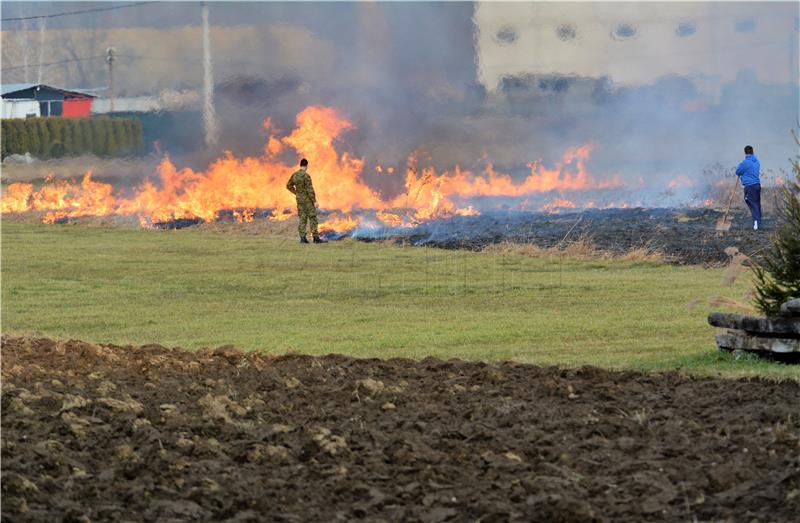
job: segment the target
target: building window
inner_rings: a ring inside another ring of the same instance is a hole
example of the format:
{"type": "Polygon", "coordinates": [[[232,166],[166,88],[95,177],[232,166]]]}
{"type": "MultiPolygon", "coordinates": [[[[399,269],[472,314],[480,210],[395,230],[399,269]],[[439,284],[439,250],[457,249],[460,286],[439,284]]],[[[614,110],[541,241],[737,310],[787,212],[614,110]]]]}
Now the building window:
{"type": "Polygon", "coordinates": [[[686,37],[694,35],[696,32],[696,27],[693,23],[686,22],[682,23],[679,23],[676,28],[675,32],[678,37],[686,37]]]}
{"type": "Polygon", "coordinates": [[[562,24],[556,28],[556,33],[559,39],[563,41],[567,41],[572,40],[576,38],[577,32],[575,26],[571,24],[562,24]]]}
{"type": "Polygon", "coordinates": [[[735,28],[736,32],[741,33],[750,33],[754,32],[756,28],[756,24],[755,20],[751,19],[747,19],[736,22],[735,28]]]}
{"type": "Polygon", "coordinates": [[[635,26],[626,22],[621,24],[617,25],[612,34],[612,37],[617,40],[625,40],[633,38],[637,34],[637,30],[635,26]]]}
{"type": "Polygon", "coordinates": [[[497,33],[495,37],[495,41],[500,45],[509,45],[513,44],[517,41],[518,37],[516,30],[509,26],[503,26],[497,33]]]}
{"type": "Polygon", "coordinates": [[[63,113],[63,102],[59,101],[44,101],[40,103],[40,113],[42,117],[49,116],[61,116],[63,113]]]}

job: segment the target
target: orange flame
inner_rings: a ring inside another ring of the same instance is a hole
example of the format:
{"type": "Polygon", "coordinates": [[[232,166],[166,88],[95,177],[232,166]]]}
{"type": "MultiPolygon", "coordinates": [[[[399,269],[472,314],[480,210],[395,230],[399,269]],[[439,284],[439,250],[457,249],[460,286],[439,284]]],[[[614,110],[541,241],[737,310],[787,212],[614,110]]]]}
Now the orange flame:
{"type": "Polygon", "coordinates": [[[569,200],[561,198],[559,198],[545,204],[542,208],[543,210],[554,213],[558,213],[562,209],[574,209],[578,206],[575,203],[569,200]]]}
{"type": "MultiPolygon", "coordinates": [[[[614,188],[623,185],[618,176],[600,182],[587,173],[585,162],[594,146],[590,144],[568,149],[553,169],[547,169],[539,161],[528,164],[531,173],[519,183],[509,175],[497,172],[489,161],[481,174],[474,174],[457,166],[451,171],[437,172],[431,167],[420,167],[414,154],[408,159],[405,178],[405,192],[393,198],[384,198],[362,179],[364,160],[336,150],[333,143],[353,125],[332,108],[311,105],[297,115],[295,129],[287,136],[279,137],[270,119],[264,120],[263,129],[270,134],[260,156],[238,158],[229,153],[210,164],[206,172],[196,172],[188,168],[179,169],[166,156],[157,167],[157,181],[146,180],[128,196],[115,195],[112,185],[93,181],[89,171],[80,183],[61,180],[46,184],[37,190],[29,183],[13,183],[5,189],[2,199],[2,213],[42,212],[49,223],[63,217],[121,215],[138,217],[141,226],[182,218],[215,220],[223,210],[229,210],[238,222],[251,222],[256,209],[273,209],[269,220],[284,221],[293,215],[294,198],[284,185],[295,168],[278,159],[293,150],[297,157],[308,157],[318,201],[325,209],[339,211],[325,218],[320,230],[342,232],[356,228],[360,220],[347,214],[360,209],[373,209],[377,220],[394,227],[411,225],[420,221],[457,215],[477,215],[479,211],[458,202],[478,197],[519,197],[536,193],[614,188]]],[[[379,167],[379,171],[393,173],[395,169],[379,167]]]]}

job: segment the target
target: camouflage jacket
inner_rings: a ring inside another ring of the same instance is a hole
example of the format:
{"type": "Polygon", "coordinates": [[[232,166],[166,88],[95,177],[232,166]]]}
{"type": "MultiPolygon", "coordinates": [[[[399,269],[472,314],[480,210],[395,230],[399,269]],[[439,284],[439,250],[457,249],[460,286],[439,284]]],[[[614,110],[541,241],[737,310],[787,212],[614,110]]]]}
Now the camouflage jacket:
{"type": "Polygon", "coordinates": [[[301,169],[293,173],[287,184],[287,189],[295,195],[298,203],[307,203],[316,204],[316,197],[310,175],[305,171],[301,169]]]}

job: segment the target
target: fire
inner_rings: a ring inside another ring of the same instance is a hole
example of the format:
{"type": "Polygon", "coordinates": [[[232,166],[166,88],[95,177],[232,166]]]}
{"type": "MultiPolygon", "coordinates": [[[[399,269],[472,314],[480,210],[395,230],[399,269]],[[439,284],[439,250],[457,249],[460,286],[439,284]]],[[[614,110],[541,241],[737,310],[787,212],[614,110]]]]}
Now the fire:
{"type": "Polygon", "coordinates": [[[345,216],[345,217],[329,219],[319,225],[319,231],[321,234],[330,233],[334,233],[352,230],[359,225],[359,219],[349,216],[345,216]]]}
{"type": "MultiPolygon", "coordinates": [[[[2,213],[41,212],[49,223],[66,217],[119,215],[136,217],[142,227],[177,219],[215,220],[225,210],[239,222],[253,222],[256,209],[271,210],[269,220],[284,221],[294,214],[294,196],[284,187],[297,162],[285,163],[285,157],[308,158],[317,198],[324,210],[333,211],[321,225],[321,231],[342,232],[356,228],[361,221],[351,213],[371,209],[373,217],[385,226],[400,227],[438,218],[475,215],[480,213],[463,202],[480,197],[519,197],[539,193],[615,188],[623,185],[618,176],[599,181],[588,174],[585,163],[594,145],[589,144],[568,149],[553,168],[547,168],[539,161],[528,164],[529,173],[522,181],[515,181],[511,175],[498,172],[488,160],[483,171],[476,174],[457,166],[451,171],[437,172],[434,168],[421,166],[415,154],[408,159],[405,174],[405,191],[394,197],[386,197],[368,185],[361,177],[366,160],[337,151],[334,143],[354,125],[333,108],[311,105],[296,116],[296,128],[282,137],[267,118],[262,126],[268,137],[260,156],[238,158],[229,153],[210,164],[205,172],[175,166],[166,156],[157,167],[155,180],[147,179],[128,194],[116,194],[112,185],[94,181],[89,171],[80,182],[55,181],[38,188],[26,183],[15,183],[7,186],[2,198],[2,213]]],[[[544,209],[575,206],[566,200],[555,200],[544,209]]],[[[396,169],[378,166],[378,171],[392,174],[396,169]]]]}
{"type": "Polygon", "coordinates": [[[404,226],[405,222],[404,223],[403,217],[398,214],[386,211],[377,211],[376,215],[379,220],[384,223],[390,226],[395,227],[399,227],[404,226]]]}
{"type": "Polygon", "coordinates": [[[233,211],[233,216],[237,223],[248,223],[253,222],[254,218],[254,210],[250,209],[245,209],[241,211],[233,211]]]}
{"type": "Polygon", "coordinates": [[[9,186],[0,202],[0,209],[3,214],[24,212],[29,210],[29,204],[33,192],[33,188],[32,184],[22,183],[14,183],[9,186]]]}
{"type": "Polygon", "coordinates": [[[544,205],[542,209],[549,212],[558,213],[562,209],[574,209],[578,206],[575,203],[569,200],[561,198],[558,198],[544,205]]]}
{"type": "Polygon", "coordinates": [[[279,212],[274,209],[268,218],[271,221],[275,221],[279,222],[289,220],[293,215],[290,210],[286,210],[283,212],[279,212]]]}

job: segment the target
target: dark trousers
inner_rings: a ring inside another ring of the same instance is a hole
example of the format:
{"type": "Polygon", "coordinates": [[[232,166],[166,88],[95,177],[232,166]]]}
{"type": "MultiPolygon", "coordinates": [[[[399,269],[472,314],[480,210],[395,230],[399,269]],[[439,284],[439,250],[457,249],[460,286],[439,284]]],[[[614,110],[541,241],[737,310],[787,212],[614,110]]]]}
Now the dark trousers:
{"type": "Polygon", "coordinates": [[[744,187],[744,194],[745,202],[749,208],[753,219],[755,221],[761,222],[761,188],[760,184],[754,184],[744,187]]]}

